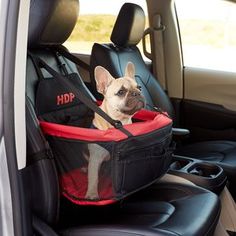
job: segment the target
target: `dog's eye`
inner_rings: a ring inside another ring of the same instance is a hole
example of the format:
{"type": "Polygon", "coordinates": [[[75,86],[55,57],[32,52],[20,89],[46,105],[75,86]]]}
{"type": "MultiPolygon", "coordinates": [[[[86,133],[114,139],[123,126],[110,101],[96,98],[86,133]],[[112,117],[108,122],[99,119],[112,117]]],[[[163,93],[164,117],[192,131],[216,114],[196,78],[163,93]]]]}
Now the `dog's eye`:
{"type": "Polygon", "coordinates": [[[142,87],[141,86],[137,86],[137,89],[141,91],[142,89],[142,87]]]}
{"type": "Polygon", "coordinates": [[[125,94],[125,90],[124,89],[120,89],[117,93],[118,96],[121,96],[125,94]]]}

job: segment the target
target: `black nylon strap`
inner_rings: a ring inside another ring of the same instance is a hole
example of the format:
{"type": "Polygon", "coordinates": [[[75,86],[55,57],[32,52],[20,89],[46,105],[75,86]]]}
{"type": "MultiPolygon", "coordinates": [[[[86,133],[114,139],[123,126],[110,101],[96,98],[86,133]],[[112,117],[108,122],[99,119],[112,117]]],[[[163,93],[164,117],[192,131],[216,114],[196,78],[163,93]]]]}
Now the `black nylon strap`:
{"type": "Polygon", "coordinates": [[[79,92],[73,87],[69,81],[64,78],[64,77],[54,70],[49,66],[41,59],[37,57],[35,57],[31,54],[31,57],[34,57],[34,59],[37,67],[43,68],[48,72],[55,78],[57,78],[59,83],[68,88],[75,94],[78,99],[86,105],[92,110],[98,114],[102,117],[113,126],[118,129],[120,130],[129,137],[133,136],[130,132],[123,127],[122,123],[118,120],[114,120],[101,109],[90,99],[85,95],[83,94],[83,90],[82,92],[78,87],[79,92]]]}
{"type": "Polygon", "coordinates": [[[61,54],[59,52],[55,51],[54,53],[58,64],[59,68],[63,73],[64,75],[68,75],[69,74],[67,68],[66,69],[66,64],[62,61],[61,56],[61,54]]]}
{"type": "Polygon", "coordinates": [[[74,63],[80,66],[84,69],[88,71],[90,71],[90,65],[80,59],[69,52],[68,51],[65,47],[61,45],[61,46],[54,47],[56,48],[54,49],[58,52],[63,56],[74,63]]]}
{"type": "Polygon", "coordinates": [[[53,156],[50,149],[46,149],[35,153],[30,154],[28,157],[27,161],[27,165],[30,165],[38,161],[45,159],[53,159],[53,156]]]}
{"type": "Polygon", "coordinates": [[[48,143],[40,129],[38,127],[38,121],[32,104],[30,100],[27,95],[26,97],[26,116],[27,144],[27,165],[29,165],[43,159],[53,159],[53,155],[50,148],[48,143]]]}
{"type": "Polygon", "coordinates": [[[35,57],[34,56],[31,52],[27,52],[28,55],[31,59],[36,70],[36,72],[40,80],[44,79],[43,73],[42,72],[39,66],[38,65],[38,64],[35,57]]]}
{"type": "Polygon", "coordinates": [[[160,107],[152,106],[147,103],[146,102],[146,106],[150,107],[151,109],[171,119],[172,119],[168,114],[168,113],[163,111],[160,107]]]}

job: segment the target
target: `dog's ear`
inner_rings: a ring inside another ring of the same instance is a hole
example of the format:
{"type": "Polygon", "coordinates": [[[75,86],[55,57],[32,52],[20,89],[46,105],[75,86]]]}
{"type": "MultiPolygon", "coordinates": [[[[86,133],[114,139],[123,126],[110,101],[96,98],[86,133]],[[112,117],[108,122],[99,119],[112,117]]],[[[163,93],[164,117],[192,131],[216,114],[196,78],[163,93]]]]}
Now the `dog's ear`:
{"type": "Polygon", "coordinates": [[[132,62],[128,62],[125,70],[125,76],[135,79],[135,67],[133,63],[132,62]]]}
{"type": "Polygon", "coordinates": [[[94,74],[96,82],[97,90],[100,93],[104,95],[108,86],[112,81],[114,79],[111,75],[105,68],[101,66],[97,66],[95,69],[94,74]]]}

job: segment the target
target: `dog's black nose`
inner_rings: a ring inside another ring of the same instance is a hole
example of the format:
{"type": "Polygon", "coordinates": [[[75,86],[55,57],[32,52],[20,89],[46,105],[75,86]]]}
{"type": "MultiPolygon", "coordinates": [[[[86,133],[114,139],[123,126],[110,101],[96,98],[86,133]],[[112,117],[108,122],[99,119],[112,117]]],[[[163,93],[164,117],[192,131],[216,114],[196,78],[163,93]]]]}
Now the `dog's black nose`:
{"type": "Polygon", "coordinates": [[[140,96],[141,94],[141,93],[137,91],[134,91],[130,94],[135,97],[137,96],[140,96]]]}

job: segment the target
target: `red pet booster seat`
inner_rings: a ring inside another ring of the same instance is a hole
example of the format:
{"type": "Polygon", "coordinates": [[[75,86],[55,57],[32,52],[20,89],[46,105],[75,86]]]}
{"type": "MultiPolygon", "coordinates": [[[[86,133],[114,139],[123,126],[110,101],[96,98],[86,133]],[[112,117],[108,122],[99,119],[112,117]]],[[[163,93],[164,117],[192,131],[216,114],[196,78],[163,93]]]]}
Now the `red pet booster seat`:
{"type": "Polygon", "coordinates": [[[96,105],[85,90],[83,84],[76,73],[61,75],[50,67],[42,60],[30,54],[35,66],[40,79],[38,83],[36,98],[36,110],[40,123],[40,125],[48,141],[53,152],[59,174],[61,191],[62,195],[71,201],[76,204],[89,205],[103,205],[112,203],[125,197],[153,183],[167,171],[170,164],[173,150],[172,143],[172,121],[165,113],[146,110],[141,110],[134,115],[132,124],[123,125],[118,121],[113,120],[96,105]],[[115,127],[104,131],[91,128],[94,112],[96,112],[113,125],[115,127]],[[49,78],[43,77],[42,68],[50,74],[49,78]],[[103,156],[102,161],[99,162],[99,156],[103,156]],[[96,165],[96,169],[90,169],[96,165]]]}

